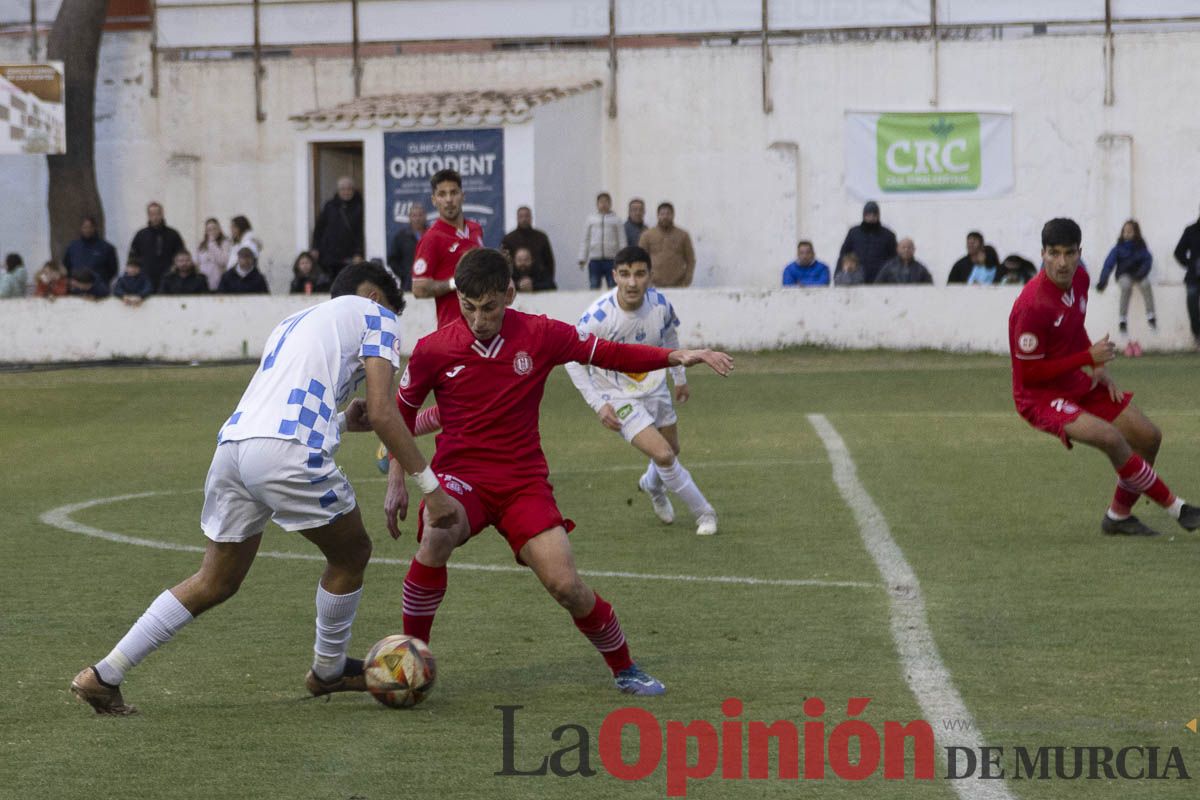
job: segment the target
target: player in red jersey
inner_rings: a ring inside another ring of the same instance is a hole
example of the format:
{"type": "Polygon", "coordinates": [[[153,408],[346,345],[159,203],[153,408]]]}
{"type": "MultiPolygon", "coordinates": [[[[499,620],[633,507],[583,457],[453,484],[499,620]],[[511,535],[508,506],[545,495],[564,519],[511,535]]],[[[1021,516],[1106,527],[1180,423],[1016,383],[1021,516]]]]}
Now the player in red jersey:
{"type": "MultiPolygon", "coordinates": [[[[455,273],[460,318],[418,342],[399,385],[398,406],[412,428],[417,411],[430,391],[435,394],[443,427],[431,465],[449,496],[460,504],[460,514],[451,526],[434,526],[422,506],[418,527],[419,546],[403,585],[404,633],[428,640],[435,613],[446,591],[446,564],[453,550],[491,524],[506,539],[519,563],[529,566],[557,602],[569,611],[575,624],[604,657],[621,692],[644,695],[662,694],[665,687],[634,664],[613,607],[585,584],[577,573],[567,534],[575,526],[557,508],[538,431],[539,408],[547,378],[555,366],[574,361],[632,373],[704,363],[723,376],[733,370],[730,356],[708,350],[678,350],[613,343],[579,331],[568,324],[507,309],[513,298],[508,259],[497,250],[476,249],[460,260],[455,273]]],[[[406,517],[407,498],[400,469],[392,467],[385,507],[392,536],[400,535],[395,516],[406,517]]]]}
{"type": "Polygon", "coordinates": [[[1188,531],[1200,528],[1200,509],[1179,499],[1151,468],[1161,444],[1162,433],[1131,401],[1132,394],[1120,391],[1104,366],[1117,354],[1107,335],[1093,344],[1084,329],[1089,277],[1080,266],[1081,229],[1073,220],[1060,218],[1047,222],[1042,231],[1044,269],[1024,287],[1010,313],[1009,332],[1014,400],[1019,414],[1036,428],[1058,436],[1069,449],[1076,440],[1106,453],[1119,475],[1114,498],[1100,525],[1103,533],[1152,536],[1158,534],[1131,514],[1132,507],[1143,493],[1162,506],[1188,531]]]}
{"type": "Polygon", "coordinates": [[[483,246],[483,233],[480,224],[464,218],[463,211],[464,198],[461,176],[453,169],[442,169],[431,178],[432,202],[438,213],[438,218],[420,239],[415,254],[413,269],[412,295],[417,298],[435,298],[437,314],[437,327],[441,328],[453,323],[460,317],[454,279],[456,264],[467,251],[483,246]]]}

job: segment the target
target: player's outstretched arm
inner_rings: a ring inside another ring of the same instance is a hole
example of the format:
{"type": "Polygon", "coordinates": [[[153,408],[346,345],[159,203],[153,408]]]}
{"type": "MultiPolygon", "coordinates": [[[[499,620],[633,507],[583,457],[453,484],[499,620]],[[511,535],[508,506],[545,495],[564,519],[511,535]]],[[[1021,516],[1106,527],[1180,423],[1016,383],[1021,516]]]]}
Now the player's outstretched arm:
{"type": "MultiPolygon", "coordinates": [[[[395,404],[393,384],[394,370],[388,359],[370,357],[365,360],[367,416],[372,428],[405,473],[414,477],[423,492],[431,523],[440,528],[452,524],[456,515],[457,506],[444,493],[412,437],[408,427],[395,404]]],[[[394,539],[401,533],[395,523],[396,513],[403,520],[407,513],[407,492],[401,484],[398,496],[394,494],[395,487],[389,486],[389,499],[394,501],[394,508],[389,508],[388,528],[394,539]]]]}
{"type": "Polygon", "coordinates": [[[698,349],[688,350],[672,350],[668,357],[670,365],[675,366],[689,367],[701,363],[707,364],[713,371],[726,378],[733,371],[734,362],[732,357],[723,352],[706,349],[698,349]]]}

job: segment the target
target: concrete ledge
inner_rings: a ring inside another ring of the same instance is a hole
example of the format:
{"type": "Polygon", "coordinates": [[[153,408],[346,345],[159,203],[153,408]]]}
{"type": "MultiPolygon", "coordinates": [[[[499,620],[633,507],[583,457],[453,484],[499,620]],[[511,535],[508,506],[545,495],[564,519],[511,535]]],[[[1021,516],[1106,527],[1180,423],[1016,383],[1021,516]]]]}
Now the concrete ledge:
{"type": "MultiPolygon", "coordinates": [[[[680,336],[683,346],[709,346],[732,350],[776,349],[804,344],[849,349],[931,349],[962,352],[1007,352],[1007,319],[1019,287],[903,287],[841,289],[675,289],[667,292],[682,321],[680,336]]],[[[71,362],[127,358],[175,361],[257,358],[268,334],[282,318],[321,299],[312,296],[252,296],[151,297],[142,307],[128,307],[114,299],[92,302],[75,298],[2,300],[0,306],[0,363],[71,362]]],[[[1192,347],[1181,286],[1155,286],[1160,332],[1148,332],[1139,295],[1135,294],[1129,331],[1147,351],[1180,351],[1192,347]]],[[[519,296],[514,308],[574,323],[596,294],[576,291],[519,296]]],[[[410,298],[403,319],[405,352],[434,327],[433,302],[410,298]]],[[[1089,331],[1095,339],[1107,332],[1117,338],[1117,291],[1090,297],[1089,331]]]]}

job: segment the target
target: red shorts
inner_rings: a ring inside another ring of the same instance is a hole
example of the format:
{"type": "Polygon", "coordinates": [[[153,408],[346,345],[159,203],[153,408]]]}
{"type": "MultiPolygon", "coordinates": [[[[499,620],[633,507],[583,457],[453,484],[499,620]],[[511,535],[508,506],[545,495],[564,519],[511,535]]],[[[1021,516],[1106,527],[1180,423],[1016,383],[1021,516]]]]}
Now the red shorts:
{"type": "Polygon", "coordinates": [[[1063,427],[1074,421],[1085,412],[1109,422],[1115,420],[1130,404],[1133,394],[1128,392],[1124,392],[1120,401],[1113,401],[1106,385],[1098,385],[1079,398],[1057,398],[1036,403],[1019,409],[1020,415],[1034,427],[1058,437],[1068,449],[1072,448],[1072,442],[1063,427]]]}
{"type": "MultiPolygon", "coordinates": [[[[568,533],[576,527],[573,521],[562,516],[555,501],[551,484],[544,479],[535,479],[519,486],[496,487],[470,483],[449,473],[437,473],[437,478],[446,492],[462,504],[466,512],[471,536],[475,536],[488,526],[494,526],[508,543],[517,562],[524,565],[518,554],[527,541],[548,530],[562,525],[568,533]]],[[[418,512],[417,538],[419,543],[423,535],[425,503],[422,499],[418,512]]]]}

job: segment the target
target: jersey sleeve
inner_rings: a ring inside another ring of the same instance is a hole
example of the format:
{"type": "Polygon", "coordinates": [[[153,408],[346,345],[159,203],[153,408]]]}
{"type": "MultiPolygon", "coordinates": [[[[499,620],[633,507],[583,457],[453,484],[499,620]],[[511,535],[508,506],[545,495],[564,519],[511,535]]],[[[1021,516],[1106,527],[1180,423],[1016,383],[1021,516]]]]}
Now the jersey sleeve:
{"type": "Polygon", "coordinates": [[[1010,352],[1017,361],[1026,362],[1044,359],[1046,354],[1047,324],[1042,314],[1038,313],[1036,309],[1027,307],[1020,307],[1014,310],[1009,326],[1010,344],[1010,352]]]}
{"type": "Polygon", "coordinates": [[[400,379],[397,397],[397,405],[410,430],[414,430],[417,414],[429,393],[433,390],[437,373],[436,358],[424,342],[419,340],[400,379]]]}
{"type": "Polygon", "coordinates": [[[427,231],[418,242],[414,257],[412,273],[414,279],[434,279],[433,270],[436,264],[435,250],[433,242],[435,238],[427,231]]]}
{"type": "MultiPolygon", "coordinates": [[[[576,388],[592,410],[597,412],[604,405],[605,401],[592,383],[590,367],[576,361],[569,361],[564,366],[576,388]]],[[[583,336],[595,336],[600,323],[593,315],[594,307],[583,314],[580,320],[576,325],[576,338],[583,336]]]]}
{"type": "Polygon", "coordinates": [[[389,310],[376,304],[373,311],[366,313],[366,328],[359,352],[360,359],[375,357],[388,359],[394,370],[400,367],[400,327],[397,315],[389,310]]]}
{"type": "MultiPolygon", "coordinates": [[[[676,350],[680,348],[677,329],[681,324],[671,303],[667,302],[665,308],[665,319],[661,337],[663,347],[669,350],[676,350]]],[[[678,386],[686,384],[686,368],[679,366],[669,367],[673,385],[678,386]]]]}

